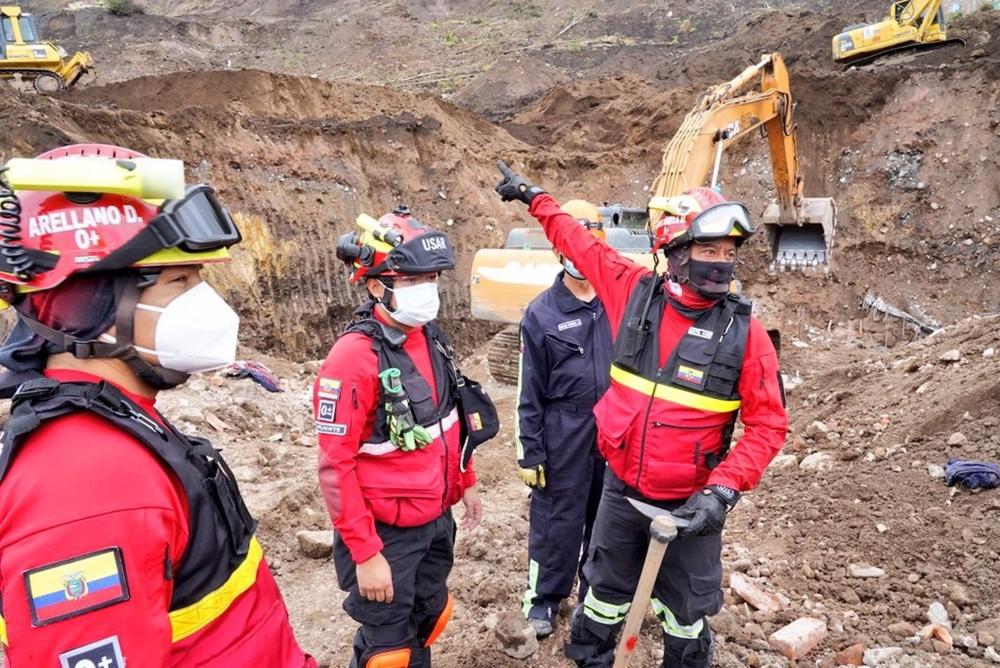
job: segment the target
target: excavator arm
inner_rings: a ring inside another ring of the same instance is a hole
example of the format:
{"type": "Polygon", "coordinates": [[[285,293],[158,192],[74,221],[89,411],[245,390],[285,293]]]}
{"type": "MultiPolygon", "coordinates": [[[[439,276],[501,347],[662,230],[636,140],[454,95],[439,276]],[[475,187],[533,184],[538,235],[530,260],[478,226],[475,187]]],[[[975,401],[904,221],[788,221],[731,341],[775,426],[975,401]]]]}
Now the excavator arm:
{"type": "Polygon", "coordinates": [[[780,269],[818,267],[829,270],[830,253],[835,226],[836,207],[832,198],[804,198],[803,179],[799,171],[792,101],[788,73],[780,54],[770,54],[732,80],[709,90],[688,115],[664,151],[661,170],[652,187],[653,197],[674,197],[706,183],[716,186],[724,152],[744,137],[762,127],[768,141],[778,201],[770,206],[763,220],[771,245],[772,263],[780,269]],[[761,90],[745,92],[759,76],[761,90]]]}

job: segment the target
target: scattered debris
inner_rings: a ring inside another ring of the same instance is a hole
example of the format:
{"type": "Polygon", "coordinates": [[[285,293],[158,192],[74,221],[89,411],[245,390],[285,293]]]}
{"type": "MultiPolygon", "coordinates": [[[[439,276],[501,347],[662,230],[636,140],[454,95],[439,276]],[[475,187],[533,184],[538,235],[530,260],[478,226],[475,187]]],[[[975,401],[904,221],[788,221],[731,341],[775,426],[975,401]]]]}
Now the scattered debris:
{"type": "Polygon", "coordinates": [[[299,550],[304,556],[315,559],[326,559],[331,558],[334,538],[333,530],[302,530],[297,533],[296,537],[299,546],[299,550]]]}
{"type": "Polygon", "coordinates": [[[833,467],[835,459],[830,454],[823,452],[817,452],[806,456],[802,460],[799,464],[799,469],[820,472],[830,471],[833,467]]]}
{"type": "Polygon", "coordinates": [[[927,619],[933,624],[946,627],[951,629],[951,624],[948,613],[943,604],[935,600],[929,607],[927,613],[927,619]]]}
{"type": "Polygon", "coordinates": [[[873,292],[870,291],[865,294],[861,305],[862,309],[871,314],[880,313],[887,317],[894,317],[911,326],[916,334],[932,334],[940,329],[936,324],[932,324],[919,319],[907,312],[894,307],[873,292]]]}
{"type": "Polygon", "coordinates": [[[263,387],[270,392],[282,392],[283,390],[277,376],[269,369],[261,363],[253,361],[237,361],[227,367],[223,373],[226,377],[240,379],[249,377],[255,382],[263,387]]]}
{"type": "Polygon", "coordinates": [[[789,601],[786,597],[766,591],[744,574],[735,571],[730,577],[730,587],[736,595],[757,609],[767,612],[777,612],[787,606],[789,601]]]}
{"type": "Polygon", "coordinates": [[[538,641],[534,629],[520,613],[508,612],[497,622],[494,632],[499,650],[516,659],[523,660],[534,654],[538,649],[538,641]]]}
{"type": "Polygon", "coordinates": [[[851,577],[858,578],[879,578],[884,576],[885,572],[883,569],[865,564],[850,564],[848,567],[848,573],[851,577]]]}
{"type": "Polygon", "coordinates": [[[864,666],[880,666],[902,655],[904,650],[900,647],[882,647],[865,650],[863,657],[864,666]]]}
{"type": "Polygon", "coordinates": [[[859,666],[863,665],[865,648],[862,643],[856,643],[836,653],[834,657],[834,664],[838,666],[859,666]]]}
{"type": "Polygon", "coordinates": [[[939,356],[939,361],[947,363],[953,363],[958,362],[962,359],[962,355],[960,350],[956,349],[952,349],[945,352],[939,356]]]}
{"type": "Polygon", "coordinates": [[[950,486],[957,484],[971,490],[976,489],[989,489],[1000,487],[1000,465],[986,462],[954,459],[949,458],[945,471],[945,483],[950,486]]]}
{"type": "Polygon", "coordinates": [[[810,617],[803,617],[783,627],[771,635],[768,641],[771,647],[778,651],[788,659],[794,661],[806,655],[827,637],[827,627],[824,621],[810,617]]]}

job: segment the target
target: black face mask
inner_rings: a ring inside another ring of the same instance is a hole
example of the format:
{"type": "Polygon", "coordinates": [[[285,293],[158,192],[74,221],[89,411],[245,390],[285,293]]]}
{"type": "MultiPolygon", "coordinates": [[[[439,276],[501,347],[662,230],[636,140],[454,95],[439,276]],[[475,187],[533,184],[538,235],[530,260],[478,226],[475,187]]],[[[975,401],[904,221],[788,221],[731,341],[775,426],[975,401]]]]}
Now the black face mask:
{"type": "Polygon", "coordinates": [[[704,297],[712,299],[720,299],[728,293],[734,274],[734,262],[710,262],[691,259],[688,266],[689,276],[689,281],[693,289],[704,297]]]}

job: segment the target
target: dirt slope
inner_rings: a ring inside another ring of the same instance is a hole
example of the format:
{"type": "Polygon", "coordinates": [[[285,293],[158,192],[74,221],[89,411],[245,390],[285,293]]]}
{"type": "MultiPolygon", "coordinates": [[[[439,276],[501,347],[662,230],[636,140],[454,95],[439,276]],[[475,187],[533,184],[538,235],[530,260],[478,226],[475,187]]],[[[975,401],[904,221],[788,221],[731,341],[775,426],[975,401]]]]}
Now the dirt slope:
{"type": "MultiPolygon", "coordinates": [[[[750,2],[661,3],[549,1],[501,4],[482,0],[361,3],[188,0],[170,3],[150,0],[145,15],[111,20],[98,8],[65,11],[65,2],[39,3],[51,30],[70,47],[87,45],[97,52],[105,85],[54,98],[8,96],[0,110],[0,161],[72,141],[109,141],[187,161],[190,181],[210,180],[241,219],[247,240],[230,269],[214,276],[242,312],[247,357],[263,359],[287,380],[289,392],[270,396],[248,382],[201,380],[163,398],[167,412],[199,432],[212,433],[205,410],[228,424],[215,434],[249,498],[301,640],[327,665],[344,665],[352,632],[329,563],[304,559],[295,548],[295,530],[329,526],[315,480],[316,451],[308,414],[308,387],[317,365],[302,361],[323,355],[358,298],[333,255],[334,243],[360,210],[376,215],[404,200],[427,222],[448,229],[459,251],[459,269],[445,281],[445,323],[465,353],[470,376],[486,378],[481,350],[492,328],[469,320],[466,276],[475,249],[501,244],[506,228],[527,221],[521,209],[496,202],[492,161],[503,155],[558,196],[644,203],[664,143],[705,88],[729,79],[765,52],[781,50],[790,64],[807,194],[835,196],[840,214],[832,276],[767,275],[764,243],[756,238],[745,251],[741,275],[763,321],[781,329],[793,430],[785,455],[730,519],[726,563],[792,599],[786,612],[763,616],[730,599],[716,622],[721,666],[784,666],[763,639],[781,623],[805,614],[823,617],[832,631],[825,644],[798,665],[832,665],[834,652],[852,642],[905,647],[903,665],[982,666],[983,645],[938,656],[890,633],[888,626],[904,620],[919,628],[932,601],[946,604],[956,633],[972,635],[1000,615],[990,576],[996,562],[998,495],[949,491],[927,468],[952,456],[998,461],[998,322],[1000,307],[1000,159],[1000,14],[980,11],[952,26],[970,42],[966,50],[845,72],[828,61],[829,37],[845,24],[876,12],[883,2],[750,2]],[[868,292],[944,330],[923,341],[896,319],[873,319],[861,305],[868,292]],[[866,561],[887,572],[873,581],[849,578],[845,566],[866,561]],[[831,456],[825,473],[799,467],[814,450],[831,456]],[[940,359],[957,348],[957,363],[940,359]]],[[[525,577],[526,492],[512,474],[513,389],[487,382],[506,422],[499,438],[476,456],[488,514],[481,529],[460,537],[452,587],[458,599],[456,619],[441,642],[435,663],[445,668],[569,665],[560,653],[563,628],[525,665],[494,651],[489,621],[517,607],[525,577]]],[[[774,193],[764,143],[752,140],[728,156],[723,174],[724,191],[759,213],[774,193]]],[[[638,665],[655,665],[651,631],[638,665]]]]}

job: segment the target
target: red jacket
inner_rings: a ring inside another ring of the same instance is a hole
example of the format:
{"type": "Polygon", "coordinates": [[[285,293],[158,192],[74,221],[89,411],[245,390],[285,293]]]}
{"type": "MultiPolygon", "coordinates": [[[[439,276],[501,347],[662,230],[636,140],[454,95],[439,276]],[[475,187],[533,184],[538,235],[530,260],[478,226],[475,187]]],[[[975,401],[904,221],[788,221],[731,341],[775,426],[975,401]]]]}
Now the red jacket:
{"type": "MultiPolygon", "coordinates": [[[[750,490],[756,485],[767,466],[784,445],[787,423],[776,353],[763,325],[752,319],[738,387],[741,403],[740,418],[745,427],[743,436],[720,465],[710,472],[695,465],[688,453],[698,447],[694,439],[704,439],[708,448],[717,448],[721,438],[721,424],[706,414],[699,423],[713,433],[714,443],[695,430],[649,430],[647,441],[655,444],[645,456],[652,458],[652,466],[642,468],[644,493],[654,498],[667,499],[683,498],[707,484],[721,485],[742,491],[750,490]]],[[[612,328],[616,336],[630,295],[638,282],[650,270],[637,265],[591,235],[572,217],[562,212],[555,200],[546,193],[533,198],[529,211],[542,225],[548,238],[588,277],[607,311],[612,328]]],[[[611,398],[594,409],[605,440],[633,442],[625,433],[632,425],[616,423],[634,421],[638,415],[615,416],[616,408],[611,398]],[[615,434],[606,433],[612,423],[615,434]]],[[[659,334],[661,366],[693,322],[667,306],[659,334]]],[[[629,452],[608,462],[615,473],[630,485],[637,486],[638,453],[629,452]]],[[[682,298],[688,306],[703,307],[711,303],[686,293],[682,298]]],[[[688,419],[695,417],[688,408],[688,419]]]]}
{"type": "MultiPolygon", "coordinates": [[[[265,560],[261,557],[249,589],[235,598],[218,618],[176,642],[177,628],[168,612],[174,585],[166,576],[166,559],[180,565],[188,540],[188,509],[182,485],[142,443],[94,414],[79,411],[47,422],[26,437],[0,487],[0,593],[3,607],[0,631],[10,668],[69,665],[135,666],[145,668],[266,665],[281,668],[310,668],[317,664],[297,646],[280,592],[265,560]],[[74,611],[79,614],[57,621],[45,621],[74,611]],[[31,597],[26,576],[32,575],[31,597]],[[101,600],[114,602],[100,608],[101,600]],[[106,656],[111,663],[98,663],[106,656]]],[[[101,379],[80,372],[60,370],[45,373],[58,380],[97,382],[101,379]]],[[[151,415],[157,416],[151,399],[125,393],[151,415]]]]}
{"type": "MultiPolygon", "coordinates": [[[[373,432],[377,406],[381,398],[378,358],[368,337],[353,331],[339,338],[330,351],[314,384],[313,403],[320,448],[319,459],[320,487],[333,523],[357,563],[362,563],[382,550],[382,542],[375,530],[375,521],[405,527],[422,525],[439,517],[462,498],[464,490],[475,485],[476,479],[471,463],[465,472],[460,472],[460,438],[458,420],[448,422],[443,435],[421,450],[407,452],[367,443],[373,432]]],[[[421,327],[408,332],[403,348],[436,397],[446,387],[444,379],[435,379],[426,336],[421,327]]]]}

